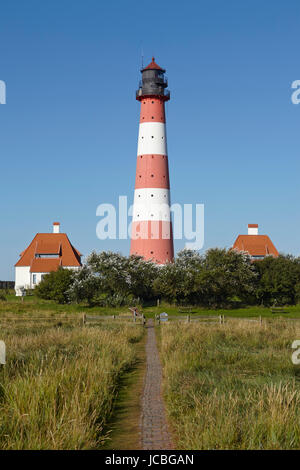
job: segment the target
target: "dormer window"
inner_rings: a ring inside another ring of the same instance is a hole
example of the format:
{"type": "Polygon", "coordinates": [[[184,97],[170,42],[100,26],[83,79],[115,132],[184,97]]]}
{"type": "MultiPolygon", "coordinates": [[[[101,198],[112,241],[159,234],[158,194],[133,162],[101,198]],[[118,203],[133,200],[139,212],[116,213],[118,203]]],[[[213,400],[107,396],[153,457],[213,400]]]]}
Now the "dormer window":
{"type": "Polygon", "coordinates": [[[35,254],[35,258],[45,258],[43,259],[59,258],[59,254],[55,254],[43,253],[37,253],[39,254],[35,254]]]}

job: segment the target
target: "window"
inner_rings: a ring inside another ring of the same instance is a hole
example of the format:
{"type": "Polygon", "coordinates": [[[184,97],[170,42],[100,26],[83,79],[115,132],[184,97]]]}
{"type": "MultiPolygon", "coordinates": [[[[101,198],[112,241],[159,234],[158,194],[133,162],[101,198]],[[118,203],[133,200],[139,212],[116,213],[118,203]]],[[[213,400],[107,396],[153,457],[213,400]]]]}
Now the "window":
{"type": "Polygon", "coordinates": [[[50,259],[55,258],[59,258],[59,254],[58,253],[56,254],[42,253],[38,253],[40,254],[35,254],[35,258],[48,258],[50,259]]]}
{"type": "Polygon", "coordinates": [[[36,274],[33,274],[32,281],[35,286],[36,283],[36,274]]]}

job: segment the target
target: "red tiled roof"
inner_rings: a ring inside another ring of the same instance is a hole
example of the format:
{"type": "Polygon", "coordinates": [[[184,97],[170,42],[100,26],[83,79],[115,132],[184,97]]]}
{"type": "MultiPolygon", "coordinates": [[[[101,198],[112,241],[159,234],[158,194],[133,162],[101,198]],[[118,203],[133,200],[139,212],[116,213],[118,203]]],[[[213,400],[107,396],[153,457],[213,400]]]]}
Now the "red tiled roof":
{"type": "Polygon", "coordinates": [[[144,70],[148,69],[152,69],[163,70],[160,66],[159,67],[157,63],[156,65],[155,59],[156,58],[152,57],[152,60],[150,64],[143,69],[144,70]]]}
{"type": "Polygon", "coordinates": [[[252,256],[263,256],[272,255],[278,258],[279,253],[270,239],[267,235],[239,235],[234,243],[233,248],[239,251],[243,251],[247,252],[252,256]]]}
{"type": "Polygon", "coordinates": [[[258,228],[258,224],[248,224],[248,228],[258,228]]]}
{"type": "Polygon", "coordinates": [[[58,265],[64,266],[77,267],[81,266],[81,262],[80,258],[81,254],[78,250],[73,247],[68,237],[65,233],[38,233],[27,248],[21,253],[19,261],[15,265],[16,267],[23,266],[31,266],[31,272],[36,272],[32,270],[36,267],[40,268],[38,272],[49,272],[57,269],[58,265]],[[57,254],[59,258],[36,258],[35,254],[57,254]]]}
{"type": "Polygon", "coordinates": [[[74,250],[78,256],[79,257],[83,256],[82,255],[76,248],[72,246],[74,250]]]}
{"type": "Polygon", "coordinates": [[[56,271],[61,265],[61,261],[59,258],[55,259],[51,259],[35,258],[37,259],[33,259],[30,268],[30,272],[34,272],[34,273],[38,272],[43,273],[54,271],[56,271]]]}
{"type": "Polygon", "coordinates": [[[60,244],[57,240],[51,243],[47,241],[47,242],[42,240],[42,241],[37,242],[37,244],[35,252],[37,254],[59,254],[61,250],[61,242],[60,244]]]}

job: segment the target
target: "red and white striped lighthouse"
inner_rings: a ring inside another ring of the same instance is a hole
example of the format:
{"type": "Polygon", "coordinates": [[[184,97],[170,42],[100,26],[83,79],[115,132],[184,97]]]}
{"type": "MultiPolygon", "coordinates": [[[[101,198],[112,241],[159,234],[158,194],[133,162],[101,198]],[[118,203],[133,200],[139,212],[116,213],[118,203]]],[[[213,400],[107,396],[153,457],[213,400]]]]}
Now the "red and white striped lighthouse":
{"type": "Polygon", "coordinates": [[[164,76],[165,70],[157,65],[153,56],[151,64],[141,70],[142,78],[139,88],[136,94],[136,99],[141,102],[141,106],[138,143],[136,175],[133,212],[131,245],[130,254],[143,256],[147,260],[151,259],[159,264],[164,264],[173,260],[174,254],[172,227],[170,211],[170,188],[167,149],[165,112],[165,102],[170,99],[170,93],[166,89],[168,85],[167,80],[164,76]]]}

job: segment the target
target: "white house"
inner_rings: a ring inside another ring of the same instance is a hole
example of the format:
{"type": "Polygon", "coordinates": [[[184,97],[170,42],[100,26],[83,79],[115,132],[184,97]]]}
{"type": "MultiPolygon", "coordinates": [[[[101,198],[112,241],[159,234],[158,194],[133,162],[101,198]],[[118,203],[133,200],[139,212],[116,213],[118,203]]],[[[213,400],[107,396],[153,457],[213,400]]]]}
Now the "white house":
{"type": "Polygon", "coordinates": [[[60,266],[69,269],[79,270],[82,266],[81,259],[81,254],[71,243],[68,237],[65,233],[60,233],[60,224],[57,222],[53,222],[53,233],[38,233],[27,248],[20,254],[20,259],[15,265],[15,289],[17,297],[21,295],[23,290],[29,288],[34,288],[40,282],[44,275],[52,271],[56,271],[60,266]]]}

